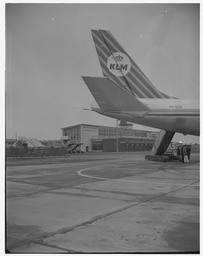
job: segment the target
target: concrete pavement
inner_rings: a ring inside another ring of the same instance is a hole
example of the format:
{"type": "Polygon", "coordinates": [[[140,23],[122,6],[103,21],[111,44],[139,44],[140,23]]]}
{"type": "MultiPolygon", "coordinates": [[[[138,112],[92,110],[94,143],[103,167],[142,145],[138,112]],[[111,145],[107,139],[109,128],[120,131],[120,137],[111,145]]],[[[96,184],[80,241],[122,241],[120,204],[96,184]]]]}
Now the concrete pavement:
{"type": "Polygon", "coordinates": [[[102,252],[164,252],[199,252],[199,155],[191,155],[192,163],[184,164],[177,162],[153,162],[144,160],[144,154],[136,153],[88,153],[90,154],[73,155],[67,158],[20,160],[14,160],[7,162],[6,171],[6,246],[8,251],[14,253],[50,253],[87,252],[91,253],[102,252]]]}

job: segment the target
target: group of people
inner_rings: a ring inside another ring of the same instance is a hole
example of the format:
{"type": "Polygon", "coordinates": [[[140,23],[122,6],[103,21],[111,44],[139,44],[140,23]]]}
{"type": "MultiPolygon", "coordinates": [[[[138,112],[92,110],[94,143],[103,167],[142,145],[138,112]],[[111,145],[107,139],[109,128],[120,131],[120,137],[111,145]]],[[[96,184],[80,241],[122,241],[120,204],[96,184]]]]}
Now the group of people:
{"type": "Polygon", "coordinates": [[[189,145],[179,145],[177,148],[177,155],[180,161],[184,162],[182,163],[186,163],[190,162],[190,160],[191,146],[189,145]]]}

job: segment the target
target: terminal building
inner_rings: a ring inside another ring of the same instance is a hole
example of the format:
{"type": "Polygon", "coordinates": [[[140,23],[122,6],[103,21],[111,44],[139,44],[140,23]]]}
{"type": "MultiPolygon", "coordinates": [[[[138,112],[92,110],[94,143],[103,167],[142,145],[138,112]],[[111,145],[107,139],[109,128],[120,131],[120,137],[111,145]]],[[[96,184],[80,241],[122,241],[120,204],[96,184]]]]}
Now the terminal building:
{"type": "Polygon", "coordinates": [[[65,147],[71,144],[76,144],[80,145],[80,150],[84,152],[93,151],[116,152],[118,148],[118,152],[139,151],[147,151],[152,149],[154,142],[160,132],[152,131],[138,130],[130,128],[122,127],[113,127],[103,126],[84,124],[79,124],[77,125],[62,128],[62,136],[61,138],[65,147]]]}

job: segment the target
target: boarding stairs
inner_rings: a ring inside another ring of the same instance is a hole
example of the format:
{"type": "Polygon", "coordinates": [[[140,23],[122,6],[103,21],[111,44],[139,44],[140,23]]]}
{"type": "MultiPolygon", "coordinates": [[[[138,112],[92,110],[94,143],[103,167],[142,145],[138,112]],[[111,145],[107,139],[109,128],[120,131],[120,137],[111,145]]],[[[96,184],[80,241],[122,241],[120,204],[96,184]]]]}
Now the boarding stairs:
{"type": "Polygon", "coordinates": [[[176,132],[171,132],[163,130],[161,130],[161,131],[155,142],[153,147],[150,153],[151,154],[146,155],[145,158],[145,159],[149,160],[162,161],[167,161],[169,160],[169,156],[164,154],[166,151],[175,133],[176,132]]]}
{"type": "Polygon", "coordinates": [[[70,152],[75,145],[75,143],[70,143],[67,147],[67,152],[70,153],[70,152]]]}
{"type": "Polygon", "coordinates": [[[79,143],[75,145],[73,145],[75,146],[71,148],[70,153],[74,153],[77,152],[77,148],[78,148],[84,143],[79,143]]]}

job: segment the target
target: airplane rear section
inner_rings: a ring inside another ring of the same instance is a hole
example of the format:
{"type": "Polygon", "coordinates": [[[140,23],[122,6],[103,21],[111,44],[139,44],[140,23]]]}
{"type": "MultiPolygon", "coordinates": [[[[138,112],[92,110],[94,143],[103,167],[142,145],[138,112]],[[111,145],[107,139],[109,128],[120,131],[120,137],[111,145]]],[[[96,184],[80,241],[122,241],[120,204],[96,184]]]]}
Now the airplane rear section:
{"type": "Polygon", "coordinates": [[[170,160],[170,157],[168,155],[164,155],[175,133],[176,132],[172,132],[161,130],[161,131],[155,142],[152,150],[149,155],[146,155],[145,158],[147,160],[162,161],[166,161],[170,160]]]}
{"type": "MultiPolygon", "coordinates": [[[[92,110],[100,114],[121,120],[132,122],[137,124],[149,126],[161,129],[169,129],[179,132],[196,135],[195,134],[196,129],[194,128],[198,113],[196,114],[196,109],[192,109],[190,112],[182,111],[182,104],[173,103],[169,103],[168,110],[158,104],[156,108],[150,107],[149,100],[153,99],[166,100],[178,99],[165,94],[164,94],[155,87],[141,70],[130,56],[108,30],[92,30],[92,35],[104,77],[82,77],[96,101],[98,106],[92,108],[92,110]],[[192,126],[188,124],[191,114],[194,122],[192,126]],[[160,109],[160,113],[156,111],[160,109]]],[[[144,158],[149,160],[166,161],[170,159],[165,153],[175,133],[163,130],[162,130],[154,145],[152,152],[144,158]]],[[[187,107],[186,110],[191,108],[187,107]]]]}
{"type": "MultiPolygon", "coordinates": [[[[144,115],[149,111],[148,107],[141,102],[130,94],[125,91],[121,87],[117,85],[112,81],[107,78],[101,77],[83,77],[83,79],[90,90],[97,103],[100,108],[96,111],[104,115],[108,115],[114,118],[117,118],[116,114],[121,115],[123,112],[128,120],[128,115],[132,115],[132,113],[136,114],[137,118],[141,120],[144,115]]],[[[169,157],[164,155],[164,154],[168,147],[175,133],[176,132],[171,132],[162,130],[159,136],[155,142],[153,149],[150,155],[147,155],[145,158],[149,160],[164,161],[169,160],[169,157]]],[[[95,111],[97,109],[92,109],[95,111]]]]}

